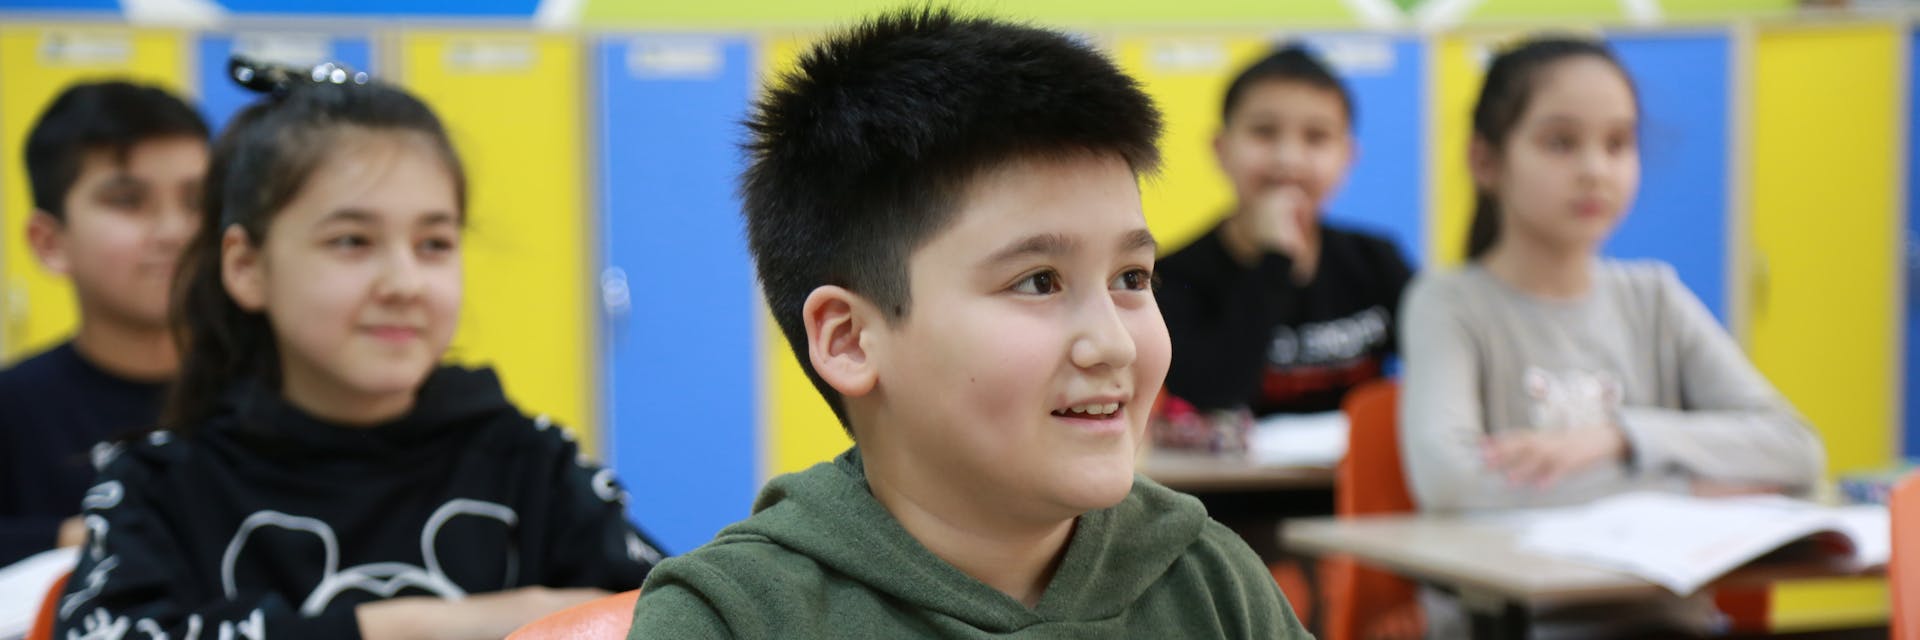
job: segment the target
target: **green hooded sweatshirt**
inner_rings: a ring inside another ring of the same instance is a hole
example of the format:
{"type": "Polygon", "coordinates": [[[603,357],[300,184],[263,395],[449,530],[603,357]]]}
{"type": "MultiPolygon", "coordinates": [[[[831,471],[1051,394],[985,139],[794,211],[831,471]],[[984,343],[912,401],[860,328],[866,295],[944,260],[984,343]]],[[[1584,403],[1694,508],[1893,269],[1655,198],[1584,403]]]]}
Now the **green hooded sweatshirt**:
{"type": "Polygon", "coordinates": [[[1060,566],[1034,609],[960,571],[921,546],[870,493],[857,447],[830,462],[774,479],[757,498],[751,518],[724,529],[710,544],[657,565],[645,583],[628,640],[731,638],[1024,638],[1117,640],[1127,638],[1309,638],[1264,565],[1240,538],[1208,517],[1198,501],[1139,476],[1122,503],[1080,516],[1060,566]]]}

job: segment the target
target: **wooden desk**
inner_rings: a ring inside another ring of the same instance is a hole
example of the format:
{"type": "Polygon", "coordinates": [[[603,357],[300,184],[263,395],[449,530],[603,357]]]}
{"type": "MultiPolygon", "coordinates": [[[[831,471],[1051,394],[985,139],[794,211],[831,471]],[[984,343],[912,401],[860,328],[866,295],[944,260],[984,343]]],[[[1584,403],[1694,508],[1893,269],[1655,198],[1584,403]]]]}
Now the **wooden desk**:
{"type": "MultiPolygon", "coordinates": [[[[1517,548],[1520,530],[1516,517],[1453,517],[1408,515],[1350,519],[1318,518],[1289,520],[1282,531],[1283,545],[1292,552],[1316,555],[1343,554],[1380,569],[1457,594],[1470,613],[1475,638],[1526,638],[1533,609],[1546,606],[1676,598],[1669,590],[1637,577],[1574,561],[1530,553],[1517,548]]],[[[1708,587],[1761,585],[1787,579],[1860,575],[1838,559],[1802,556],[1770,558],[1737,570],[1708,587]]]]}
{"type": "Polygon", "coordinates": [[[1175,490],[1190,493],[1229,491],[1259,491],[1313,489],[1332,489],[1335,471],[1330,467],[1278,466],[1259,465],[1244,457],[1175,450],[1154,449],[1145,456],[1140,466],[1140,472],[1159,483],[1175,490]]]}

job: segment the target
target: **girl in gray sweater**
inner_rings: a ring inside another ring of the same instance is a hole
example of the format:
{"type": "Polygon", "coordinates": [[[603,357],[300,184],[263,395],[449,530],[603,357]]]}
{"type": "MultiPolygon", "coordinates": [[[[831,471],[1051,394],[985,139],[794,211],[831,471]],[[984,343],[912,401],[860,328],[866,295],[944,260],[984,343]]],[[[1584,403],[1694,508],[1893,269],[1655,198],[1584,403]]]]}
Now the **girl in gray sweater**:
{"type": "Polygon", "coordinates": [[[1501,54],[1492,61],[1473,118],[1470,164],[1477,194],[1466,268],[1417,278],[1403,301],[1401,339],[1405,366],[1399,430],[1408,482],[1421,511],[1448,512],[1573,504],[1638,489],[1704,493],[1808,490],[1822,475],[1824,453],[1817,437],[1666,264],[1604,260],[1599,249],[1629,207],[1639,184],[1638,105],[1630,78],[1603,44],[1541,38],[1501,54]]]}

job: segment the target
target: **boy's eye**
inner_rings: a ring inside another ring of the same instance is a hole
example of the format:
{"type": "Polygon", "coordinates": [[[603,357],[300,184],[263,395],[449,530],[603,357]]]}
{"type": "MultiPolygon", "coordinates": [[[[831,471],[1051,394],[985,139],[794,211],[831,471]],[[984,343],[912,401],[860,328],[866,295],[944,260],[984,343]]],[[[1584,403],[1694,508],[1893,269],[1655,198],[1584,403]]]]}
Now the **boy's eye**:
{"type": "Polygon", "coordinates": [[[1043,295],[1055,293],[1061,290],[1060,279],[1057,273],[1049,270],[1034,273],[1016,282],[1013,288],[1015,292],[1033,295],[1043,295]]]}
{"type": "Polygon", "coordinates": [[[99,201],[102,205],[110,208],[122,210],[136,210],[142,207],[144,199],[139,191],[128,189],[123,190],[113,190],[102,194],[99,201]]]}
{"type": "Polygon", "coordinates": [[[194,212],[198,212],[201,208],[203,204],[203,193],[201,183],[194,183],[182,189],[180,195],[182,201],[181,203],[186,210],[194,212]]]}
{"type": "Polygon", "coordinates": [[[1116,276],[1110,284],[1110,288],[1118,290],[1137,291],[1142,291],[1151,289],[1153,285],[1153,275],[1145,269],[1135,268],[1126,271],[1116,276]]]}
{"type": "Polygon", "coordinates": [[[352,234],[336,236],[327,241],[327,246],[338,249],[356,249],[371,246],[372,243],[368,237],[362,235],[352,234]]]}
{"type": "Polygon", "coordinates": [[[1549,136],[1546,141],[1546,145],[1550,151],[1567,151],[1573,149],[1575,145],[1575,141],[1573,136],[1560,134],[1549,136]]]}
{"type": "Polygon", "coordinates": [[[1617,153],[1631,150],[1636,147],[1637,142],[1633,136],[1629,135],[1620,135],[1609,140],[1609,145],[1610,151],[1617,153]]]}

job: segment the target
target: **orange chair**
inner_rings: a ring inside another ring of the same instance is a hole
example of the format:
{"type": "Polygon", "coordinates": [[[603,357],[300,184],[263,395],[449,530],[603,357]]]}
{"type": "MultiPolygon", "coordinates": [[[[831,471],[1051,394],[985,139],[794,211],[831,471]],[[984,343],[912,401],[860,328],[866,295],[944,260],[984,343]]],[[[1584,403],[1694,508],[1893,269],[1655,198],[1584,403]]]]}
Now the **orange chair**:
{"type": "Polygon", "coordinates": [[[51,586],[43,598],[34,624],[24,640],[52,640],[58,602],[71,575],[69,573],[59,577],[51,586]]]}
{"type": "Polygon", "coordinates": [[[641,591],[635,590],[606,597],[560,611],[541,618],[520,628],[508,636],[508,640],[589,640],[625,638],[632,622],[635,604],[641,591]]]}
{"type": "Polygon", "coordinates": [[[1892,604],[1892,621],[1891,635],[1894,640],[1920,640],[1920,548],[1915,541],[1920,541],[1920,470],[1909,473],[1896,484],[1891,493],[1889,501],[1891,520],[1892,555],[1888,570],[1892,604]]]}
{"type": "MultiPolygon", "coordinates": [[[[1398,386],[1394,381],[1382,380],[1366,384],[1351,391],[1342,404],[1350,424],[1348,451],[1336,470],[1335,516],[1346,518],[1363,515],[1413,512],[1415,505],[1406,484],[1398,446],[1397,421],[1398,386]]],[[[1417,585],[1391,574],[1365,568],[1350,558],[1336,557],[1322,563],[1323,583],[1327,599],[1324,631],[1330,640],[1352,640],[1360,638],[1420,637],[1424,631],[1424,615],[1419,606],[1417,585]]]]}

